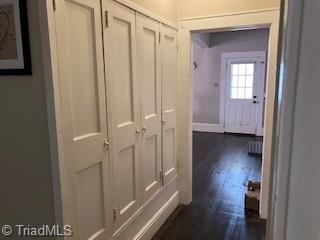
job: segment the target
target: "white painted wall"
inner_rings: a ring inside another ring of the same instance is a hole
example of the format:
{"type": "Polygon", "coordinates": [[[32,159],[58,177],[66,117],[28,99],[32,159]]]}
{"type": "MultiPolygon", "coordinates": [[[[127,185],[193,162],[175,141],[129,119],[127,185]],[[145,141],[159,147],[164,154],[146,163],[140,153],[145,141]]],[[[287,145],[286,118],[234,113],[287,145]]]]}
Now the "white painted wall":
{"type": "MultiPolygon", "coordinates": [[[[159,1],[149,0],[125,0],[125,2],[129,2],[129,1],[133,2],[146,9],[147,9],[164,18],[175,23],[177,22],[177,15],[178,9],[177,11],[178,4],[177,0],[163,0],[159,1]]],[[[279,0],[275,0],[273,1],[277,1],[279,0]]]]}
{"type": "MultiPolygon", "coordinates": [[[[193,70],[193,86],[194,90],[193,94],[193,122],[196,123],[219,124],[220,98],[221,64],[221,57],[223,52],[259,51],[268,51],[269,31],[268,29],[258,29],[256,30],[252,30],[229,32],[212,33],[207,35],[210,39],[210,43],[208,47],[199,44],[199,41],[194,41],[194,50],[193,48],[194,61],[198,63],[198,68],[193,70]]],[[[200,34],[193,34],[199,38],[204,38],[197,35],[200,34]]]]}
{"type": "Polygon", "coordinates": [[[320,200],[320,186],[319,188],[320,176],[320,110],[319,106],[320,100],[320,83],[319,79],[320,71],[320,51],[319,47],[320,37],[320,30],[318,24],[320,16],[320,1],[304,1],[303,15],[302,20],[302,29],[300,50],[300,54],[297,72],[297,87],[296,91],[292,146],[291,155],[291,171],[289,181],[289,185],[287,225],[287,231],[286,240],[293,240],[307,239],[320,240],[320,210],[319,206],[320,200]]]}
{"type": "Polygon", "coordinates": [[[206,33],[195,33],[197,34],[193,34],[193,41],[196,42],[197,45],[203,48],[208,48],[210,45],[210,34],[206,33]]]}
{"type": "Polygon", "coordinates": [[[280,0],[221,0],[178,0],[178,18],[189,18],[203,16],[210,16],[214,15],[236,13],[250,11],[255,11],[263,9],[267,9],[279,7],[280,3],[280,0]]]}
{"type": "MultiPolygon", "coordinates": [[[[215,123],[212,115],[215,113],[214,108],[215,103],[212,100],[211,94],[212,96],[214,89],[210,84],[210,80],[211,76],[210,71],[210,67],[212,64],[212,59],[210,58],[208,45],[201,44],[198,40],[194,40],[193,49],[193,61],[197,66],[197,68],[193,68],[193,121],[196,123],[215,123]]],[[[209,38],[209,34],[207,34],[208,40],[209,38]]]]}

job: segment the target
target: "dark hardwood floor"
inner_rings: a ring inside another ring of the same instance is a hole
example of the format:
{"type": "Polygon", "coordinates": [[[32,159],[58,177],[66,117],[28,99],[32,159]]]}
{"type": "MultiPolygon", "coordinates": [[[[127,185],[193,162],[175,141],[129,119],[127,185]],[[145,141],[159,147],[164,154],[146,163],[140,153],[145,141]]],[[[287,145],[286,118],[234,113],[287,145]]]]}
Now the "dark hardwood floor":
{"type": "Polygon", "coordinates": [[[265,221],[260,220],[255,214],[245,215],[244,206],[244,194],[246,190],[246,184],[248,180],[260,180],[261,170],[261,157],[248,155],[247,150],[247,144],[249,140],[255,138],[249,136],[222,134],[193,132],[193,202],[188,206],[179,206],[172,215],[155,235],[152,240],[219,240],[223,239],[228,240],[256,240],[265,239],[265,221]]]}

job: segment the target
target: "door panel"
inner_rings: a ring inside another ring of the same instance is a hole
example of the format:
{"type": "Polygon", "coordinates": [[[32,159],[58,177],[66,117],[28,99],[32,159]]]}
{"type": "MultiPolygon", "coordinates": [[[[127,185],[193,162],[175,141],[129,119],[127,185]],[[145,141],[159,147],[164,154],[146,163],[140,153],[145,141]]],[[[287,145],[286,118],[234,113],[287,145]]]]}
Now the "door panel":
{"type": "Polygon", "coordinates": [[[161,25],[161,47],[162,69],[162,152],[162,162],[163,180],[165,184],[171,179],[177,175],[176,156],[176,120],[177,116],[176,107],[177,106],[176,99],[177,94],[176,90],[177,78],[177,32],[171,28],[161,25]]]}
{"type": "Polygon", "coordinates": [[[129,205],[130,207],[134,202],[135,197],[136,199],[135,188],[131,185],[136,181],[135,176],[135,161],[138,160],[134,157],[136,156],[134,146],[129,147],[125,148],[119,152],[119,162],[116,166],[118,174],[121,174],[121,177],[116,177],[116,186],[120,187],[116,191],[116,198],[118,201],[119,206],[120,214],[126,211],[129,205]],[[125,176],[126,180],[122,181],[125,176]]]}
{"type": "Polygon", "coordinates": [[[116,101],[122,104],[118,104],[117,109],[117,122],[119,125],[123,125],[134,122],[134,102],[132,90],[133,90],[133,79],[132,72],[133,60],[131,56],[132,43],[131,36],[132,27],[132,23],[125,20],[114,17],[113,22],[111,17],[111,25],[115,39],[114,39],[114,46],[119,48],[116,49],[117,53],[117,57],[113,59],[115,66],[118,66],[118,71],[121,66],[122,71],[116,73],[117,81],[115,81],[115,93],[116,101]]]}
{"type": "Polygon", "coordinates": [[[107,139],[106,116],[106,108],[103,63],[101,32],[101,9],[99,0],[70,0],[57,1],[56,12],[56,30],[58,51],[59,74],[61,101],[64,149],[63,163],[60,168],[64,169],[62,176],[62,184],[65,190],[63,193],[64,223],[73,226],[73,239],[105,239],[107,235],[107,228],[109,205],[107,201],[107,170],[108,148],[104,144],[107,139]]]}
{"type": "Polygon", "coordinates": [[[150,198],[155,192],[161,188],[160,174],[161,166],[161,86],[159,40],[160,23],[137,13],[137,27],[139,70],[141,109],[142,142],[141,160],[142,180],[142,186],[144,201],[150,198]]]}
{"type": "Polygon", "coordinates": [[[259,58],[244,58],[231,58],[227,60],[226,89],[225,116],[225,131],[227,132],[251,134],[255,134],[257,129],[257,120],[258,116],[257,109],[258,111],[257,105],[253,102],[257,101],[257,97],[259,95],[259,83],[258,64],[259,58]]]}
{"type": "Polygon", "coordinates": [[[115,227],[119,228],[125,221],[129,219],[137,209],[139,204],[139,164],[140,138],[141,132],[140,128],[138,91],[137,72],[136,33],[135,12],[113,1],[103,1],[104,4],[103,9],[104,12],[108,11],[108,26],[104,28],[104,33],[106,49],[105,55],[107,82],[107,94],[109,98],[110,105],[108,107],[111,114],[111,123],[109,125],[112,130],[112,141],[111,146],[113,154],[112,156],[113,168],[113,205],[115,209],[115,227]]]}
{"type": "Polygon", "coordinates": [[[96,231],[105,228],[104,211],[104,199],[101,193],[103,190],[103,175],[101,162],[94,165],[84,170],[78,172],[77,176],[78,194],[79,217],[79,222],[80,232],[83,238],[81,239],[88,239],[98,232],[96,231]],[[90,223],[88,225],[88,219],[90,219],[90,223]]]}
{"type": "Polygon", "coordinates": [[[75,2],[65,1],[66,23],[67,36],[69,40],[69,50],[70,54],[69,62],[71,67],[69,71],[70,76],[72,113],[73,133],[74,138],[80,138],[85,135],[99,132],[100,130],[98,100],[97,78],[95,77],[96,61],[95,62],[96,55],[94,51],[94,35],[95,33],[94,24],[91,18],[92,14],[92,9],[83,6],[75,2]],[[82,29],[79,29],[78,25],[82,26],[82,29]],[[87,114],[83,114],[85,111],[87,114]]]}

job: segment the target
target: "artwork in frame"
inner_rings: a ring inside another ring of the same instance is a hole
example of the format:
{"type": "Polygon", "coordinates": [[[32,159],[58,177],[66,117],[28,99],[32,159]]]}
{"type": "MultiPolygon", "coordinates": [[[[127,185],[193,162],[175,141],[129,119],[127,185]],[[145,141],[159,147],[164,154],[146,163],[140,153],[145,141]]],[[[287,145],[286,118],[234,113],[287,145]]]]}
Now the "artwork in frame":
{"type": "Polygon", "coordinates": [[[27,9],[26,0],[0,0],[0,75],[32,75],[31,64],[30,50],[29,39],[28,24],[27,9]]]}

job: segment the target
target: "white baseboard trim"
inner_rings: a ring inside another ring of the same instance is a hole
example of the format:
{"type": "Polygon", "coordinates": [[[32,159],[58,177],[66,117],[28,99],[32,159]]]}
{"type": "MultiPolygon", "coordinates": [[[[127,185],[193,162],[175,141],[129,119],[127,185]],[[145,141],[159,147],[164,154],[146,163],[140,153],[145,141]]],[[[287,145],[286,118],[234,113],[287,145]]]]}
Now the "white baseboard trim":
{"type": "Polygon", "coordinates": [[[224,132],[223,125],[219,124],[215,124],[199,123],[193,123],[193,131],[206,132],[222,133],[224,132]]]}
{"type": "Polygon", "coordinates": [[[264,134],[264,128],[263,127],[259,129],[260,128],[258,128],[256,136],[262,136],[263,138],[264,134]]]}
{"type": "Polygon", "coordinates": [[[160,228],[176,208],[178,206],[179,202],[179,194],[177,191],[158,211],[147,223],[138,233],[133,239],[134,240],[147,240],[152,238],[152,237],[160,228]]]}
{"type": "Polygon", "coordinates": [[[172,179],[156,193],[142,206],[138,209],[136,213],[113,234],[110,239],[113,240],[120,240],[135,239],[150,240],[152,237],[170,215],[179,204],[180,194],[178,188],[178,180],[177,176],[172,179]]]}

